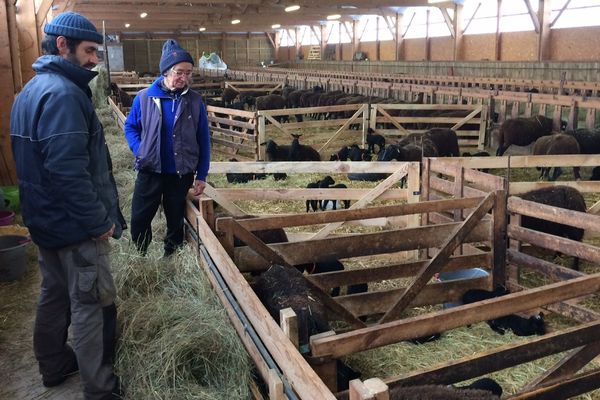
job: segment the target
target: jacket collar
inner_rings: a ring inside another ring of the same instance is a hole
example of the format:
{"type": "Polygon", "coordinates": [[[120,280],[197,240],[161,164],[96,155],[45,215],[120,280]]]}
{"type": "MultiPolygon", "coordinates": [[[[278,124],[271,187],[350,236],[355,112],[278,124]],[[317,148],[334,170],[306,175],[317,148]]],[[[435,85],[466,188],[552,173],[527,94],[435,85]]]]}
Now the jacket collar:
{"type": "Polygon", "coordinates": [[[91,96],[91,91],[88,85],[91,80],[98,75],[98,73],[84,68],[69,61],[61,56],[55,55],[43,55],[36,60],[32,66],[35,71],[39,74],[50,73],[54,73],[59,74],[74,82],[79,87],[86,92],[87,96],[91,96]]]}
{"type": "MultiPolygon", "coordinates": [[[[149,97],[153,97],[166,98],[170,99],[172,98],[163,88],[161,84],[165,77],[161,76],[152,83],[147,92],[149,97]]],[[[181,92],[181,96],[187,94],[189,90],[189,85],[181,92]]]]}

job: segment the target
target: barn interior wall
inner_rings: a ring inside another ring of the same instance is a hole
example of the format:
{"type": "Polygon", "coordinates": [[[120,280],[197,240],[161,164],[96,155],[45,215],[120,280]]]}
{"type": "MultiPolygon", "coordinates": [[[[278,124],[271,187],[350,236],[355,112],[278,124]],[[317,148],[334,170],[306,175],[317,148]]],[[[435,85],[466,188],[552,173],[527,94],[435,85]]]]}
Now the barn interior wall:
{"type": "MultiPolygon", "coordinates": [[[[600,59],[600,41],[594,39],[600,36],[600,27],[582,27],[578,28],[552,29],[550,38],[551,48],[550,60],[543,60],[547,62],[560,61],[587,61],[594,62],[600,59]]],[[[500,61],[513,62],[537,62],[538,46],[538,36],[533,30],[524,32],[506,32],[501,34],[500,61]]],[[[466,35],[462,36],[462,45],[459,49],[458,62],[465,61],[483,61],[495,59],[495,34],[488,34],[466,35]]],[[[380,45],[379,59],[377,59],[376,42],[360,42],[357,51],[366,52],[370,61],[395,61],[395,41],[382,41],[380,45]]],[[[435,37],[430,39],[430,61],[453,61],[454,42],[452,37],[435,37]]],[[[421,61],[425,59],[425,38],[405,39],[402,45],[403,49],[399,63],[405,61],[421,61]]],[[[336,61],[351,61],[353,56],[352,43],[337,45],[336,61]]],[[[281,48],[278,55],[279,62],[296,61],[294,57],[289,58],[287,48],[281,48]]],[[[308,46],[303,46],[303,52],[308,51],[308,46]]],[[[589,79],[583,76],[578,79],[589,79]]]]}
{"type": "MultiPolygon", "coordinates": [[[[196,63],[204,52],[207,55],[213,52],[219,54],[228,66],[259,65],[261,61],[268,62],[275,58],[273,47],[264,35],[240,35],[238,36],[226,36],[224,40],[219,36],[204,36],[200,38],[178,38],[180,45],[190,52],[196,63]]],[[[123,48],[124,68],[129,71],[157,73],[164,39],[123,39],[123,48]]],[[[286,54],[288,48],[282,48],[286,54]]]]}

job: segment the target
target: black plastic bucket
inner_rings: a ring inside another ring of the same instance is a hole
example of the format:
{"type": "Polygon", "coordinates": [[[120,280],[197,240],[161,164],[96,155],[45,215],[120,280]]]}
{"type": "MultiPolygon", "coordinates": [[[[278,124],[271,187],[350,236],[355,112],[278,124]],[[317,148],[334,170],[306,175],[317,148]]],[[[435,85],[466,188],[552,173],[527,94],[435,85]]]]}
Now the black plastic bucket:
{"type": "Polygon", "coordinates": [[[17,235],[0,235],[0,281],[12,281],[20,279],[25,273],[27,265],[27,257],[26,250],[31,241],[28,237],[17,235]]]}

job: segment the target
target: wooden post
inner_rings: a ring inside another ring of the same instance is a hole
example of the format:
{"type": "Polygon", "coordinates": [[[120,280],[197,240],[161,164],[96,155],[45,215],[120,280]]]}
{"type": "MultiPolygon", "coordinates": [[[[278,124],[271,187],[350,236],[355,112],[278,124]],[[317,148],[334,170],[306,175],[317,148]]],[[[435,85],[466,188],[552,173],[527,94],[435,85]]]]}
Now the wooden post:
{"type": "MultiPolygon", "coordinates": [[[[411,162],[408,167],[407,182],[407,187],[408,191],[407,202],[410,203],[417,203],[421,201],[420,182],[420,164],[417,162],[411,162]]],[[[421,214],[412,214],[408,219],[407,223],[407,227],[417,227],[421,225],[421,214]]],[[[410,258],[417,259],[419,258],[419,252],[419,250],[412,251],[410,258]]]]}
{"type": "Polygon", "coordinates": [[[495,60],[500,62],[501,58],[501,42],[502,34],[500,30],[501,10],[502,0],[497,0],[497,15],[496,22],[495,45],[495,60]]]}
{"type": "Polygon", "coordinates": [[[454,34],[454,39],[453,60],[457,61],[461,59],[463,36],[464,25],[463,20],[463,4],[454,3],[454,16],[453,20],[454,34]]]}
{"type": "Polygon", "coordinates": [[[349,382],[349,400],[390,400],[390,395],[388,387],[380,378],[371,378],[361,382],[359,378],[349,382]]]}
{"type": "Polygon", "coordinates": [[[403,37],[402,33],[403,27],[403,20],[404,14],[398,13],[396,14],[395,35],[395,60],[398,61],[402,59],[402,51],[403,37]]]}
{"type": "Polygon", "coordinates": [[[295,348],[299,348],[299,340],[298,323],[298,319],[296,314],[292,308],[287,308],[280,310],[280,325],[282,330],[292,343],[295,348]]]}
{"type": "MultiPolygon", "coordinates": [[[[333,392],[337,392],[337,360],[329,357],[308,357],[307,360],[317,374],[328,388],[333,392]]],[[[336,335],[334,331],[327,331],[310,337],[310,345],[312,348],[312,341],[336,335]]]]}
{"type": "Polygon", "coordinates": [[[579,112],[578,101],[574,99],[571,100],[571,105],[569,113],[567,125],[566,129],[569,130],[573,130],[577,129],[579,114],[579,112]]]}
{"type": "Polygon", "coordinates": [[[3,95],[0,98],[0,185],[14,185],[16,181],[15,166],[12,154],[9,134],[10,130],[9,123],[12,104],[15,91],[15,81],[20,75],[20,70],[17,74],[13,69],[15,65],[14,61],[18,61],[20,54],[11,54],[14,49],[18,50],[18,46],[17,37],[11,31],[11,26],[10,21],[14,19],[14,5],[9,5],[10,1],[3,1],[0,5],[0,72],[3,78],[0,81],[0,91],[3,95]]]}
{"type": "Polygon", "coordinates": [[[506,201],[507,201],[507,191],[503,189],[501,190],[495,190],[495,203],[493,209],[493,236],[492,240],[493,262],[492,277],[493,275],[493,287],[500,285],[506,286],[506,260],[507,240],[506,225],[508,221],[506,201]]]}
{"type": "Polygon", "coordinates": [[[551,34],[551,22],[552,0],[539,0],[538,15],[538,19],[540,23],[540,31],[538,35],[538,45],[537,58],[539,62],[551,59],[551,44],[550,40],[551,34]]]}
{"type": "Polygon", "coordinates": [[[24,84],[36,75],[31,66],[40,55],[39,48],[39,42],[35,11],[35,5],[34,0],[23,0],[19,2],[19,9],[16,16],[21,63],[21,71],[24,84]]]}
{"type": "Polygon", "coordinates": [[[265,160],[265,146],[260,144],[267,142],[266,141],[266,131],[265,116],[263,115],[258,115],[258,160],[265,160]]]}
{"type": "Polygon", "coordinates": [[[268,382],[269,396],[269,400],[285,400],[283,389],[283,383],[281,379],[277,373],[274,369],[269,369],[268,382]]]}

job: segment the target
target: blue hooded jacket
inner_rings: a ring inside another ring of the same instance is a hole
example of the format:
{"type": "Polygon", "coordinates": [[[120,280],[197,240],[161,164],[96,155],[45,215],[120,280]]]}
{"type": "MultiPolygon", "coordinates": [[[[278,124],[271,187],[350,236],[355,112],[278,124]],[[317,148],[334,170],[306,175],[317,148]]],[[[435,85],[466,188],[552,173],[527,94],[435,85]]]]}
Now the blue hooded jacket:
{"type": "Polygon", "coordinates": [[[139,92],[135,98],[125,123],[124,130],[126,138],[136,160],[135,169],[158,173],[165,173],[182,175],[196,172],[196,179],[205,181],[208,173],[210,160],[210,131],[205,107],[200,95],[191,89],[186,89],[175,95],[168,94],[162,87],[161,83],[164,78],[160,77],[150,87],[139,92]]]}
{"type": "Polygon", "coordinates": [[[106,233],[115,224],[113,237],[119,238],[126,224],[119,208],[117,188],[112,173],[112,166],[102,126],[95,113],[88,83],[97,74],[68,61],[60,56],[46,55],[39,58],[32,66],[37,75],[28,82],[16,98],[12,108],[10,125],[12,146],[19,182],[21,209],[25,225],[29,228],[33,241],[43,248],[54,249],[82,242],[106,233]]]}

